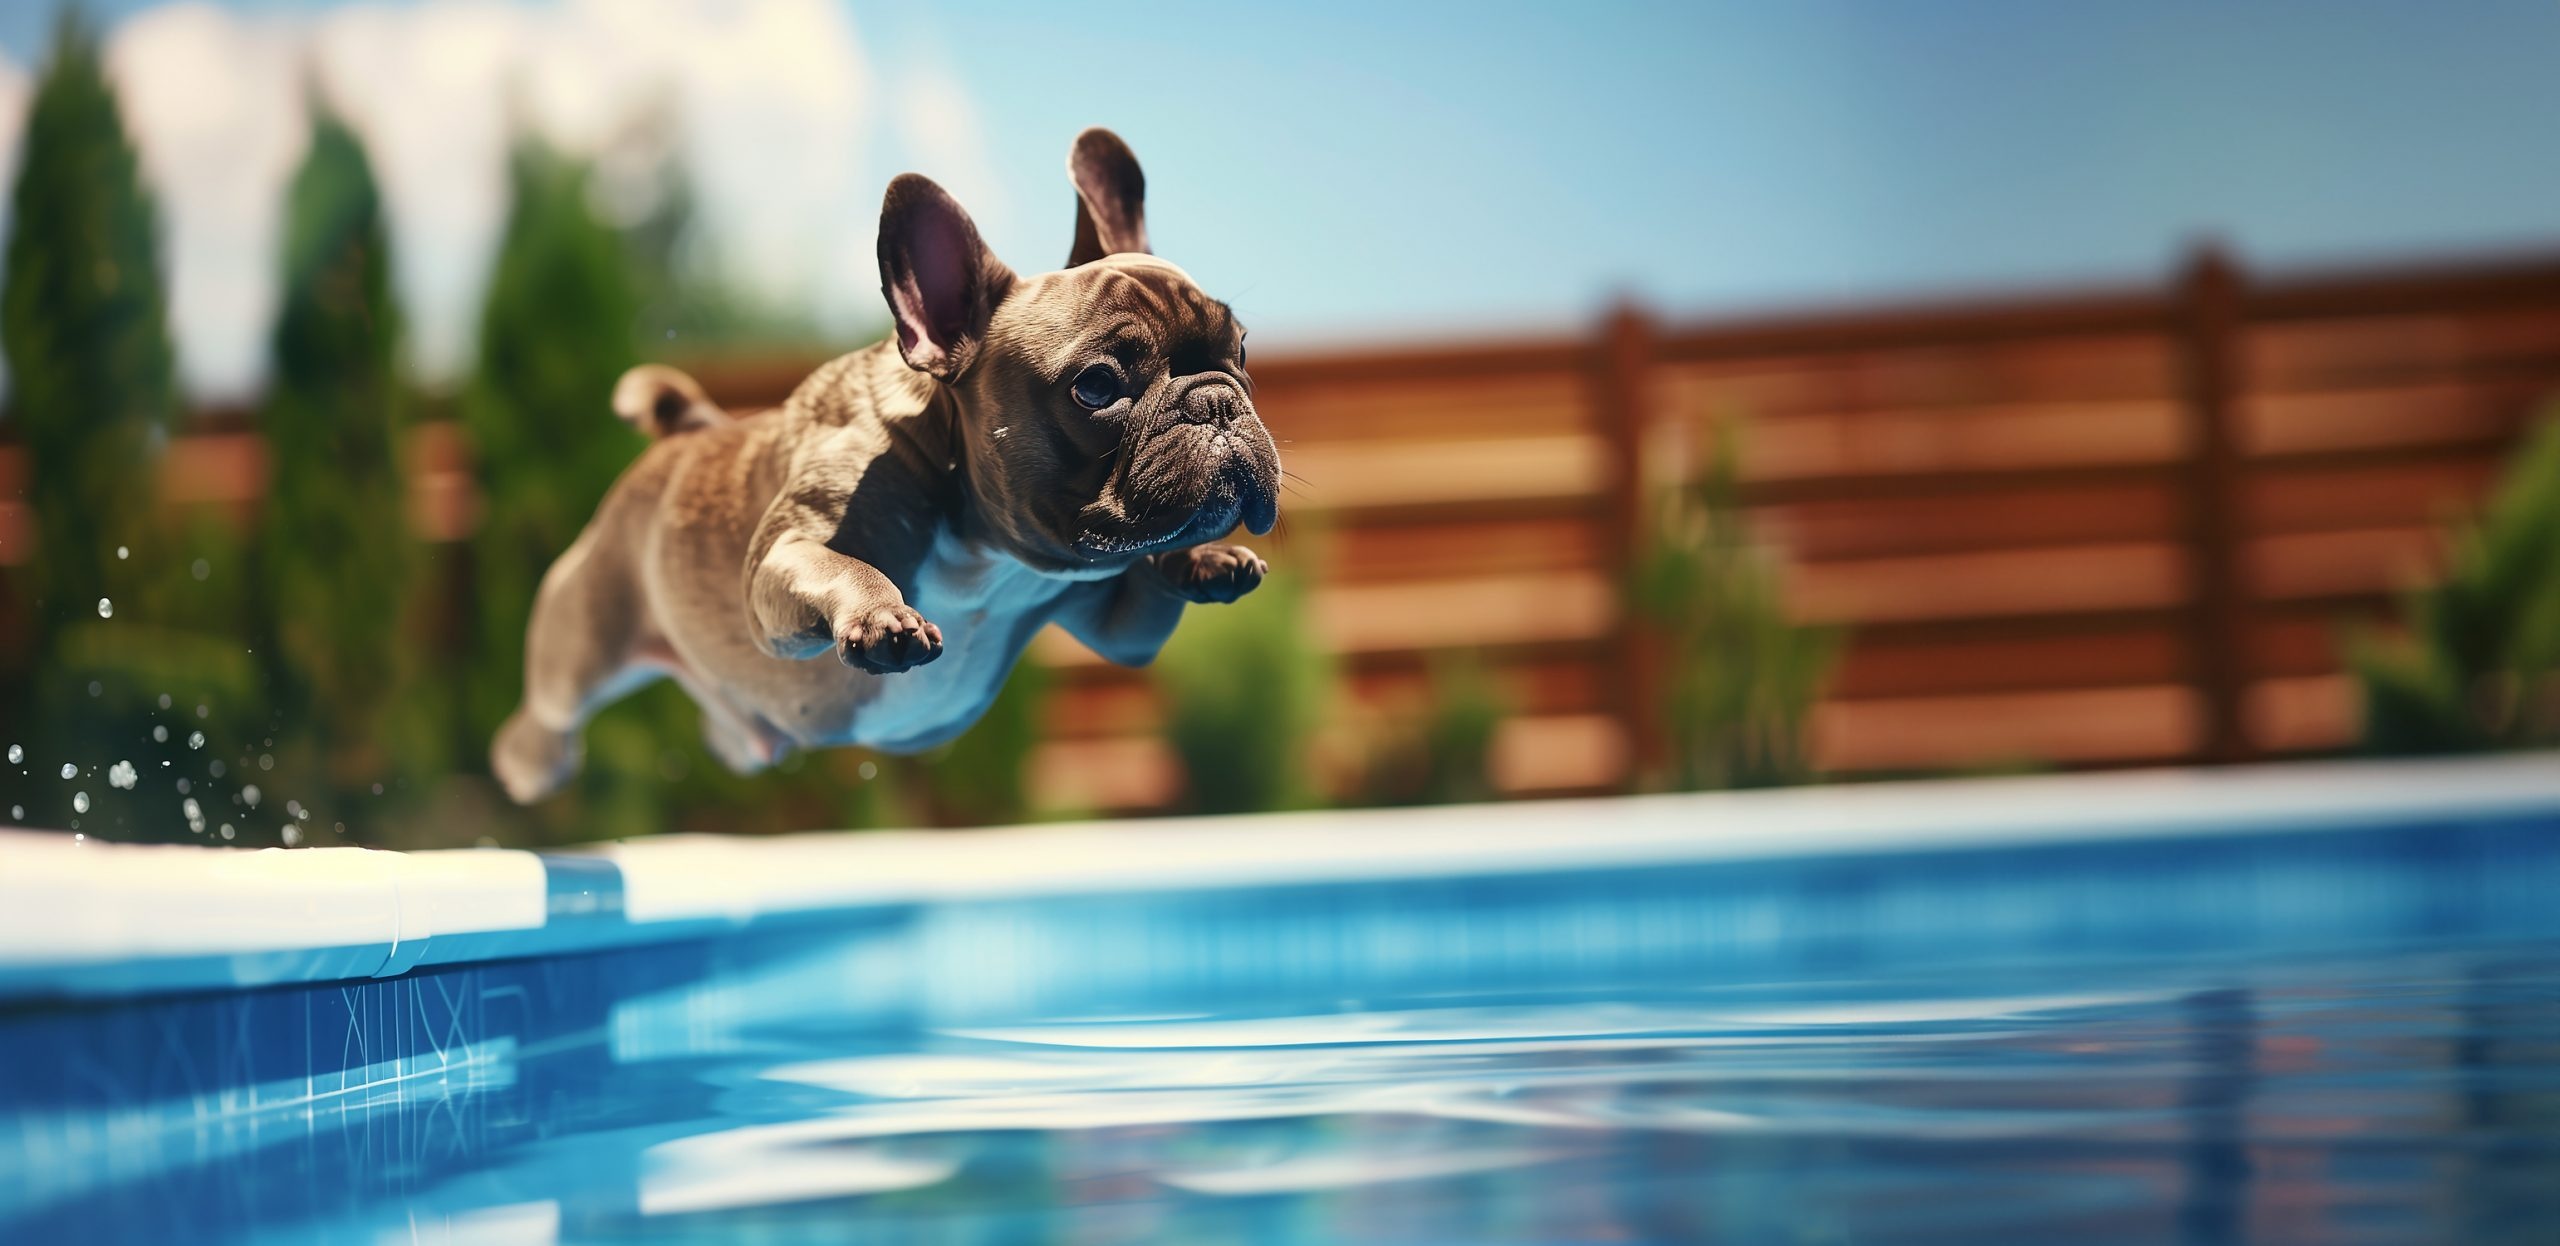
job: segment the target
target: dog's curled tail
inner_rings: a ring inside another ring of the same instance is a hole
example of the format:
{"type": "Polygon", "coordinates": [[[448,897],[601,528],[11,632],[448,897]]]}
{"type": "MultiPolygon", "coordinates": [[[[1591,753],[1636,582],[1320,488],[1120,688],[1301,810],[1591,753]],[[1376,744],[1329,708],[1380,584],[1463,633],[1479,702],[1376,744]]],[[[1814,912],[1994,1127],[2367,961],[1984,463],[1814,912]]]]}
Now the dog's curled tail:
{"type": "Polygon", "coordinates": [[[729,415],[709,399],[697,382],[682,371],[662,365],[645,364],[627,370],[616,383],[611,402],[617,415],[653,440],[713,427],[730,421],[729,415]]]}

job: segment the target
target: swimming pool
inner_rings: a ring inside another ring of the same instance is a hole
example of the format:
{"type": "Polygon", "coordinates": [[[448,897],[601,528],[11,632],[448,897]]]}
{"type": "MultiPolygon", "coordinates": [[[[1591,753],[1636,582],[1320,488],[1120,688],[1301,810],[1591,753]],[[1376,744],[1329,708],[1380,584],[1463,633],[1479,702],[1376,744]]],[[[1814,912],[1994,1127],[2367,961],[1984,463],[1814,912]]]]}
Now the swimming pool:
{"type": "Polygon", "coordinates": [[[584,854],[247,852],[0,839],[0,1242],[953,1241],[2540,1241],[2560,1222],[2560,757],[2334,764],[915,835],[645,840],[584,854]]]}

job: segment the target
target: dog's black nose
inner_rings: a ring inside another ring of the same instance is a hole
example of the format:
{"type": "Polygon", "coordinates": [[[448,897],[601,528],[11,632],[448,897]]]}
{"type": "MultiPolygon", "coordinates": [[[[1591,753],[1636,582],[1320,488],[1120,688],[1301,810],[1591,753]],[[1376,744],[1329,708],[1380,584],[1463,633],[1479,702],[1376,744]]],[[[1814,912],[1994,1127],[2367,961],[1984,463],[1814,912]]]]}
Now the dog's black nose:
{"type": "Polygon", "coordinates": [[[1222,429],[1230,426],[1248,410],[1242,395],[1223,376],[1195,381],[1185,390],[1177,407],[1180,417],[1184,422],[1203,424],[1222,429]]]}

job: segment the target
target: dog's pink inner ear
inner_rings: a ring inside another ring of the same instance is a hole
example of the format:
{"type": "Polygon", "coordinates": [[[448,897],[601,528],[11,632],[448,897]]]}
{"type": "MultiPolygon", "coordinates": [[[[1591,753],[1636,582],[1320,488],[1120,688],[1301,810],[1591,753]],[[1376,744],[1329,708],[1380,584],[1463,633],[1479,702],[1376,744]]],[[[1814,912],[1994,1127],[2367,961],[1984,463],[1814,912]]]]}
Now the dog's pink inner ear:
{"type": "Polygon", "coordinates": [[[966,224],[929,209],[915,214],[905,245],[905,272],[891,286],[901,345],[911,364],[924,369],[946,361],[970,330],[978,264],[975,242],[966,224]]]}

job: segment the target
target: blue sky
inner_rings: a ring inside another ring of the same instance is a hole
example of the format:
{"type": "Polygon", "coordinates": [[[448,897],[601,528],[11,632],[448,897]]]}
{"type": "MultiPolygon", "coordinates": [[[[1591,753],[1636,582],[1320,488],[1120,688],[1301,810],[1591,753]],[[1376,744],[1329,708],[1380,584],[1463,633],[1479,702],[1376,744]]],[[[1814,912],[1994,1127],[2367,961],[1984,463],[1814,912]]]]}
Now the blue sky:
{"type": "MultiPolygon", "coordinates": [[[[867,92],[861,121],[791,158],[844,168],[843,251],[821,263],[822,302],[849,323],[877,300],[860,266],[881,181],[908,166],[947,178],[1018,268],[1055,266],[1069,238],[1062,152],[1082,124],[1117,127],[1147,163],[1156,248],[1238,305],[1263,345],[1381,341],[1578,324],[1623,292],[1677,316],[2145,278],[2164,273],[2191,240],[2219,236],[2260,269],[2560,247],[2560,4],[1808,3],[1635,5],[1073,5],[967,0],[963,3],[845,7],[867,92]]],[[[0,47],[22,68],[39,55],[50,18],[41,3],[0,13],[0,47]]],[[[313,21],[326,4],[228,4],[226,10],[271,26],[313,21]]],[[[757,145],[753,130],[715,136],[735,151],[757,145]]],[[[151,6],[104,4],[111,18],[151,6]]]]}

